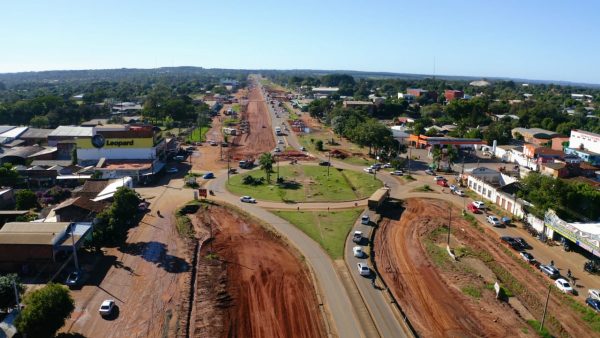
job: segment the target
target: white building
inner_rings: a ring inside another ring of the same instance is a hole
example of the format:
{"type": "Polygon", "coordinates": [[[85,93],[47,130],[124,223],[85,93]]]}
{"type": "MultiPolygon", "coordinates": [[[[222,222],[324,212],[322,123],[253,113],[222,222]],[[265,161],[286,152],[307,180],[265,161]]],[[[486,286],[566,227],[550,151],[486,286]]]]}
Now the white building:
{"type": "Polygon", "coordinates": [[[529,203],[516,197],[516,191],[518,190],[517,179],[494,170],[483,167],[478,167],[468,171],[467,184],[469,188],[484,199],[496,205],[510,214],[520,218],[524,217],[524,206],[529,203]]]}
{"type": "Polygon", "coordinates": [[[572,130],[569,141],[569,148],[577,149],[581,149],[600,154],[600,134],[597,134],[581,130],[572,130]]]}

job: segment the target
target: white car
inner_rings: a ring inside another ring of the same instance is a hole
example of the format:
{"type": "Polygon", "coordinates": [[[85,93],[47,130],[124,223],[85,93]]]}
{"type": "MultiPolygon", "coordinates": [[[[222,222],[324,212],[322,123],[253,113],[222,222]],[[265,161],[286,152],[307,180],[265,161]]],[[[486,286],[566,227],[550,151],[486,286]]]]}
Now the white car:
{"type": "Polygon", "coordinates": [[[368,168],[364,168],[363,171],[365,171],[367,173],[372,173],[374,172],[373,168],[369,167],[368,168]]]}
{"type": "Polygon", "coordinates": [[[589,289],[588,292],[589,297],[593,298],[594,299],[600,300],[600,289],[589,289]]]}
{"type": "Polygon", "coordinates": [[[458,190],[454,190],[454,194],[455,194],[462,197],[463,196],[465,195],[464,191],[460,190],[456,189],[458,190]]]}
{"type": "Polygon", "coordinates": [[[481,201],[473,201],[472,203],[476,208],[481,209],[485,209],[485,203],[481,201]]]}
{"type": "Polygon", "coordinates": [[[283,139],[279,139],[278,142],[278,144],[284,144],[284,143],[283,139]]]}
{"type": "Polygon", "coordinates": [[[363,237],[362,235],[362,231],[355,231],[353,235],[353,242],[358,243],[360,243],[361,242],[363,237]]]}
{"type": "Polygon", "coordinates": [[[573,293],[573,289],[567,280],[563,279],[564,278],[560,278],[555,281],[555,283],[556,287],[560,290],[565,293],[573,293]]]}
{"type": "Polygon", "coordinates": [[[240,196],[240,201],[246,203],[256,203],[256,200],[250,196],[242,196],[241,198],[240,196]]]}
{"type": "Polygon", "coordinates": [[[357,267],[360,275],[363,276],[369,276],[371,272],[370,269],[366,263],[357,263],[357,267]]]}
{"type": "Polygon", "coordinates": [[[364,255],[364,253],[361,246],[357,246],[353,247],[353,253],[354,257],[362,258],[364,255]]]}
{"type": "Polygon", "coordinates": [[[399,176],[403,176],[403,171],[399,170],[397,170],[392,172],[391,171],[391,175],[399,176]]]}
{"type": "Polygon", "coordinates": [[[115,301],[113,300],[104,300],[101,305],[99,309],[99,311],[100,315],[105,316],[107,316],[111,314],[113,310],[115,305],[115,301]]]}
{"type": "Polygon", "coordinates": [[[487,218],[488,223],[492,224],[494,226],[500,226],[501,224],[500,220],[495,216],[489,215],[487,218]]]}
{"type": "Polygon", "coordinates": [[[383,166],[383,168],[391,168],[392,167],[391,163],[385,163],[383,166]]]}
{"type": "Polygon", "coordinates": [[[277,147],[273,150],[275,153],[278,153],[282,151],[277,147]]]}
{"type": "Polygon", "coordinates": [[[444,180],[446,179],[442,176],[438,176],[440,175],[434,177],[434,182],[436,182],[440,180],[444,180]]]}

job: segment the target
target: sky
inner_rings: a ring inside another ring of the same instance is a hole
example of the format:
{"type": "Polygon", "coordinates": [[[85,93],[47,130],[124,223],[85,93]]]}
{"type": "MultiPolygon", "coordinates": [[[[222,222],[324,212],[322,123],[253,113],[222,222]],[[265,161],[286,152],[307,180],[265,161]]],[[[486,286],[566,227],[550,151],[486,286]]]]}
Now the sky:
{"type": "Polygon", "coordinates": [[[503,77],[591,83],[600,83],[600,1],[516,0],[489,1],[447,0],[412,1],[344,0],[264,1],[260,0],[166,1],[109,0],[95,1],[37,0],[2,1],[0,5],[0,72],[9,72],[70,69],[148,68],[171,66],[196,66],[208,68],[351,70],[428,74],[454,75],[485,77],[503,77]]]}

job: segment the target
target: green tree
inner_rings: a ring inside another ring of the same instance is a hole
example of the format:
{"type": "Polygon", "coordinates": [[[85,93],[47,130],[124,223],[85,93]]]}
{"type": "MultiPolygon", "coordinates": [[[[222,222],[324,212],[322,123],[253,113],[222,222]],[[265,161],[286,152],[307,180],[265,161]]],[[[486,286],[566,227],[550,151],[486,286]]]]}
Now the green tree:
{"type": "Polygon", "coordinates": [[[261,169],[265,171],[266,179],[267,177],[267,181],[270,185],[271,181],[271,175],[273,167],[273,163],[275,162],[273,155],[270,153],[263,153],[259,158],[259,164],[261,169]]]}
{"type": "Polygon", "coordinates": [[[317,151],[323,151],[324,149],[323,145],[323,141],[321,140],[317,140],[315,143],[315,147],[317,151]]]}
{"type": "Polygon", "coordinates": [[[31,118],[29,123],[30,125],[31,126],[35,128],[48,128],[50,125],[49,120],[46,116],[40,115],[39,115],[31,118]]]}
{"type": "Polygon", "coordinates": [[[42,338],[49,337],[53,337],[60,328],[64,325],[67,318],[69,318],[75,308],[74,302],[69,293],[68,289],[58,284],[50,283],[42,288],[34,291],[27,295],[23,301],[25,305],[24,309],[20,312],[15,321],[15,325],[19,332],[30,337],[38,337],[42,338]]]}
{"type": "Polygon", "coordinates": [[[19,174],[15,169],[10,163],[5,163],[4,165],[0,166],[0,186],[14,186],[19,182],[20,178],[19,174]]]}
{"type": "Polygon", "coordinates": [[[38,202],[36,194],[32,191],[28,189],[24,189],[16,192],[15,194],[16,206],[16,210],[27,210],[38,207],[38,202]]]}
{"type": "Polygon", "coordinates": [[[94,242],[97,246],[118,244],[125,239],[129,227],[132,226],[136,219],[135,217],[140,200],[139,195],[131,189],[126,187],[121,187],[117,189],[113,198],[113,202],[109,208],[96,215],[96,224],[93,231],[94,242]]]}
{"type": "Polygon", "coordinates": [[[20,297],[25,291],[25,287],[20,281],[17,274],[8,274],[0,276],[0,310],[3,310],[12,307],[16,305],[16,300],[14,290],[13,281],[16,285],[16,287],[20,297]]]}

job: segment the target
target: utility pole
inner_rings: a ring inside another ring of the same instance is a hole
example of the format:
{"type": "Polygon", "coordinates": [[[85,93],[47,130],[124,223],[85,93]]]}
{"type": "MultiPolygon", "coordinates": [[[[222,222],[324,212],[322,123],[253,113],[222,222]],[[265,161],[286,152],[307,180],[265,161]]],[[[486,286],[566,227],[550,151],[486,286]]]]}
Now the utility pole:
{"type": "Polygon", "coordinates": [[[277,172],[277,182],[279,182],[279,158],[276,154],[276,158],[277,172]]]}
{"type": "Polygon", "coordinates": [[[14,278],[12,282],[15,295],[15,298],[17,307],[17,311],[19,311],[19,313],[21,309],[20,304],[20,302],[18,290],[17,288],[15,279],[14,278]]]}
{"type": "Polygon", "coordinates": [[[75,223],[71,223],[70,225],[71,231],[72,244],[74,259],[76,270],[77,271],[79,271],[79,265],[78,261],[77,252],[74,239],[74,229],[75,223]]]}
{"type": "Polygon", "coordinates": [[[544,324],[546,316],[549,299],[551,290],[551,285],[549,285],[548,290],[548,292],[544,308],[542,320],[541,322],[539,331],[542,331],[544,324]]]}
{"type": "Polygon", "coordinates": [[[331,158],[331,150],[328,154],[328,161],[327,172],[327,176],[331,175],[330,174],[331,158]]]}
{"type": "Polygon", "coordinates": [[[231,157],[228,153],[228,162],[227,160],[228,167],[227,165],[228,169],[227,176],[228,183],[229,183],[230,175],[231,172],[230,167],[230,161],[231,157]]]}
{"type": "Polygon", "coordinates": [[[451,227],[451,216],[452,218],[451,210],[451,206],[449,209],[449,215],[448,232],[447,241],[448,247],[450,244],[451,227]]]}
{"type": "Polygon", "coordinates": [[[409,149],[408,164],[408,174],[410,175],[411,159],[411,151],[412,149],[409,144],[409,149]]]}

